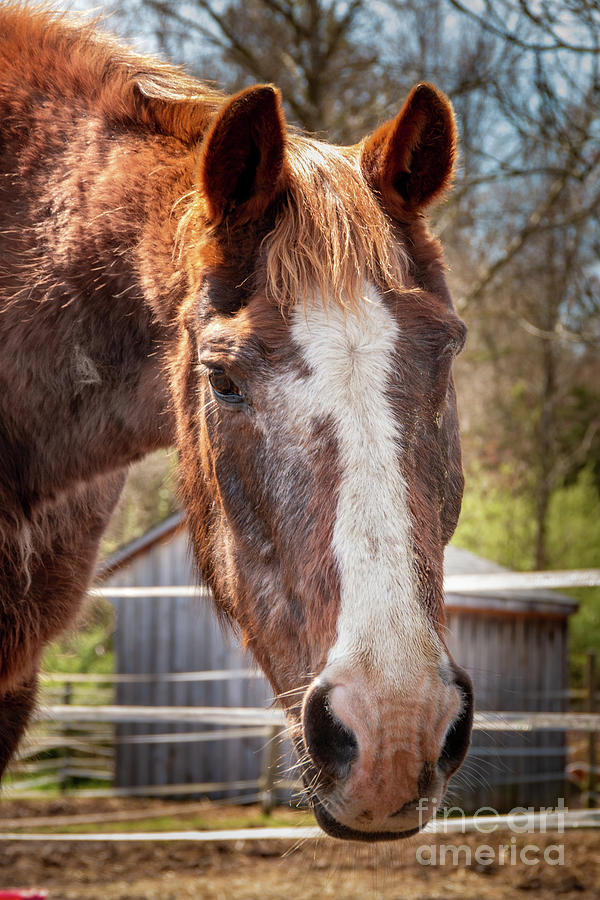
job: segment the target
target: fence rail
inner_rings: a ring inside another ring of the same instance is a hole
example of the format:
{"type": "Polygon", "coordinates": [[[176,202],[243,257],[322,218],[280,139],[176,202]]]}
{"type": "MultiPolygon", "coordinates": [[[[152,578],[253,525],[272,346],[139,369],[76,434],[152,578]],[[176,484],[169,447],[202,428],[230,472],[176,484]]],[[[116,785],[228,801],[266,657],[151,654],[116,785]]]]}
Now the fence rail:
{"type": "MultiPolygon", "coordinates": [[[[169,744],[223,741],[252,737],[264,738],[267,751],[262,775],[259,779],[110,788],[77,789],[78,796],[88,797],[151,796],[157,797],[235,791],[256,792],[254,800],[262,797],[265,803],[272,803],[276,789],[299,789],[299,782],[273,777],[275,739],[285,724],[281,710],[256,708],[206,707],[77,706],[61,704],[40,710],[37,717],[39,723],[61,725],[60,734],[46,736],[22,751],[19,776],[39,776],[28,780],[21,779],[13,783],[13,791],[43,788],[55,782],[58,775],[62,785],[73,779],[111,780],[110,762],[117,744],[169,744]],[[98,731],[98,726],[131,723],[153,725],[164,723],[196,723],[203,726],[224,726],[211,731],[174,732],[114,736],[111,731],[98,731]],[[32,761],[36,755],[51,750],[60,751],[60,758],[32,761]],[[81,735],[80,729],[92,726],[91,734],[81,735]],[[71,726],[65,734],[64,725],[71,726]]],[[[531,733],[536,730],[588,733],[600,732],[600,713],[566,713],[484,711],[474,714],[474,731],[531,733]]],[[[484,748],[473,749],[473,756],[524,756],[528,748],[484,748]]],[[[506,783],[529,783],[535,776],[529,775],[520,778],[513,774],[505,779],[506,783]]],[[[587,773],[590,798],[595,795],[596,770],[587,773]]],[[[564,750],[553,748],[541,748],[534,753],[559,756],[564,750]]],[[[552,777],[556,780],[568,777],[568,772],[556,770],[552,777]]],[[[538,778],[546,782],[550,776],[545,772],[538,778]]]]}
{"type": "MultiPolygon", "coordinates": [[[[545,590],[564,588],[600,586],[600,568],[589,569],[522,572],[504,572],[481,574],[447,575],[444,579],[444,592],[451,594],[475,594],[500,591],[545,590]]],[[[200,586],[180,585],[169,586],[127,587],[123,586],[95,588],[90,591],[91,595],[107,599],[165,597],[196,597],[207,596],[207,589],[200,586]]]]}
{"type": "MultiPolygon", "coordinates": [[[[75,842],[103,841],[118,842],[169,842],[178,841],[212,843],[264,840],[297,841],[327,838],[326,834],[316,826],[299,827],[275,827],[211,831],[198,831],[192,830],[165,832],[128,832],[45,834],[10,832],[0,833],[0,841],[32,841],[75,842]]],[[[559,813],[547,813],[534,815],[478,816],[453,819],[440,817],[427,823],[422,831],[427,834],[463,834],[473,832],[488,834],[497,830],[522,830],[525,825],[529,832],[546,834],[555,830],[562,833],[563,829],[600,828],[600,812],[588,810],[566,810],[559,813]]]]}
{"type": "MultiPolygon", "coordinates": [[[[36,720],[66,723],[89,722],[118,724],[123,723],[146,723],[155,724],[167,722],[182,723],[200,723],[209,725],[266,726],[285,726],[283,711],[276,709],[237,707],[115,706],[94,707],[90,706],[54,705],[38,712],[36,720]]],[[[600,713],[567,713],[482,711],[474,714],[473,729],[481,731],[523,731],[544,730],[577,731],[600,731],[600,713]]]]}
{"type": "Polygon", "coordinates": [[[101,673],[42,673],[42,681],[46,683],[116,684],[173,683],[225,681],[231,680],[264,678],[264,673],[256,669],[232,669],[223,670],[133,674],[101,673]]]}

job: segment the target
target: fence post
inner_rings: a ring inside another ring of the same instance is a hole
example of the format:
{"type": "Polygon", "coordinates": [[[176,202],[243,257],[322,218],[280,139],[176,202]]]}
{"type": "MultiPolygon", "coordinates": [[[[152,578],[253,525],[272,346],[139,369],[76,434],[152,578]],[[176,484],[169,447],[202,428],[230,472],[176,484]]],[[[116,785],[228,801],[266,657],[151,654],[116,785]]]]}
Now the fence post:
{"type": "Polygon", "coordinates": [[[276,803],[276,774],[281,730],[277,725],[270,729],[269,739],[265,749],[263,775],[261,779],[262,783],[261,798],[261,807],[263,812],[267,814],[271,812],[276,803]]]}
{"type": "MultiPolygon", "coordinates": [[[[596,806],[596,732],[590,732],[588,736],[588,766],[589,764],[587,807],[591,808],[596,806]]],[[[587,652],[586,671],[587,703],[587,711],[591,713],[595,713],[596,670],[596,653],[592,651],[587,652]]]]}
{"type": "MultiPolygon", "coordinates": [[[[65,745],[62,751],[62,766],[59,772],[59,790],[61,794],[65,794],[69,783],[69,778],[67,771],[70,765],[70,747],[65,745]]],[[[72,683],[69,681],[65,681],[63,689],[63,696],[62,700],[64,705],[70,705],[72,700],[72,683]]],[[[67,738],[71,732],[67,724],[61,730],[63,738],[67,738]]]]}

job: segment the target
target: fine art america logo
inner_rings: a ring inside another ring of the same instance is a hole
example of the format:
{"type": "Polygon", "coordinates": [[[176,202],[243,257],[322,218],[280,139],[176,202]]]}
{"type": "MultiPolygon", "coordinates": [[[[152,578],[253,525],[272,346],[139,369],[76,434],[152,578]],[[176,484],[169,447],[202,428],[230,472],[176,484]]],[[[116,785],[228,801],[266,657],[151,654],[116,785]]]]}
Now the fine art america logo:
{"type": "Polygon", "coordinates": [[[532,841],[526,843],[518,841],[516,835],[554,833],[563,835],[565,826],[565,815],[568,811],[563,798],[558,798],[556,807],[542,807],[538,810],[532,807],[516,807],[505,815],[490,807],[480,807],[473,816],[466,816],[464,811],[458,807],[437,808],[435,799],[421,798],[419,802],[419,826],[427,832],[438,834],[491,834],[501,829],[507,832],[507,840],[495,846],[484,842],[483,837],[480,843],[439,842],[423,843],[416,848],[416,859],[422,866],[472,866],[506,866],[521,864],[532,866],[542,863],[552,866],[564,865],[564,844],[559,842],[540,846],[532,841]],[[432,813],[436,816],[428,826],[424,825],[431,817],[432,813]]]}

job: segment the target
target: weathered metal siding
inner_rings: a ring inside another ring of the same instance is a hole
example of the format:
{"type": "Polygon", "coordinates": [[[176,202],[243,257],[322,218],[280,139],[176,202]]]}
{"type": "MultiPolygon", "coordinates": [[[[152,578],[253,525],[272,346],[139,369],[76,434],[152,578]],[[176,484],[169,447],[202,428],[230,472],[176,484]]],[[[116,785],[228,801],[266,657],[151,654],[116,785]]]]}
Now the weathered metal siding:
{"type": "MultiPolygon", "coordinates": [[[[115,641],[116,671],[121,674],[154,674],[206,670],[254,668],[252,661],[242,650],[238,641],[219,623],[207,591],[199,600],[184,597],[119,599],[114,601],[116,618],[115,641]]],[[[119,787],[247,780],[259,778],[264,738],[207,742],[118,745],[116,756],[116,783],[119,787]]],[[[271,693],[264,679],[236,679],[227,681],[125,684],[117,684],[116,703],[129,705],[192,706],[266,706],[271,693]]],[[[195,584],[195,576],[187,549],[187,535],[181,531],[135,557],[106,581],[106,585],[127,586],[195,584]]],[[[199,726],[161,723],[155,726],[130,724],[119,728],[117,736],[199,731],[199,726]]]]}
{"type": "MultiPolygon", "coordinates": [[[[455,657],[472,676],[475,688],[476,707],[481,710],[514,711],[564,711],[567,707],[567,622],[564,616],[534,616],[515,613],[499,615],[484,610],[469,612],[448,612],[449,648],[455,657]]],[[[535,731],[523,734],[511,732],[474,733],[470,754],[451,789],[458,805],[473,810],[485,805],[504,812],[518,806],[555,806],[558,797],[565,797],[566,748],[564,735],[560,732],[535,731]]]]}
{"type": "MultiPolygon", "coordinates": [[[[576,601],[557,593],[545,591],[502,592],[476,597],[448,596],[447,601],[449,647],[458,663],[468,671],[474,682],[476,708],[483,711],[565,711],[568,707],[568,617],[577,607],[576,601]]],[[[564,733],[547,731],[478,733],[473,734],[471,751],[450,790],[460,805],[472,811],[486,804],[504,812],[518,806],[555,806],[558,798],[565,796],[566,741],[564,733]]],[[[450,546],[446,553],[446,574],[483,574],[508,571],[500,566],[464,550],[450,546]]]]}

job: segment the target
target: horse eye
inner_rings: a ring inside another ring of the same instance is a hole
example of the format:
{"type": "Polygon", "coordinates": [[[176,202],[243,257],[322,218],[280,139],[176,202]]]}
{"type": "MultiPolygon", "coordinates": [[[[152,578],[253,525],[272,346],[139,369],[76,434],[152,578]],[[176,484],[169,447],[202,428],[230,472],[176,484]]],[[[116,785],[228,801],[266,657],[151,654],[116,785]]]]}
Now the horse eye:
{"type": "Polygon", "coordinates": [[[210,370],[208,377],[213,391],[219,400],[233,405],[243,403],[244,399],[243,395],[238,387],[226,373],[223,369],[217,368],[210,370]]]}

